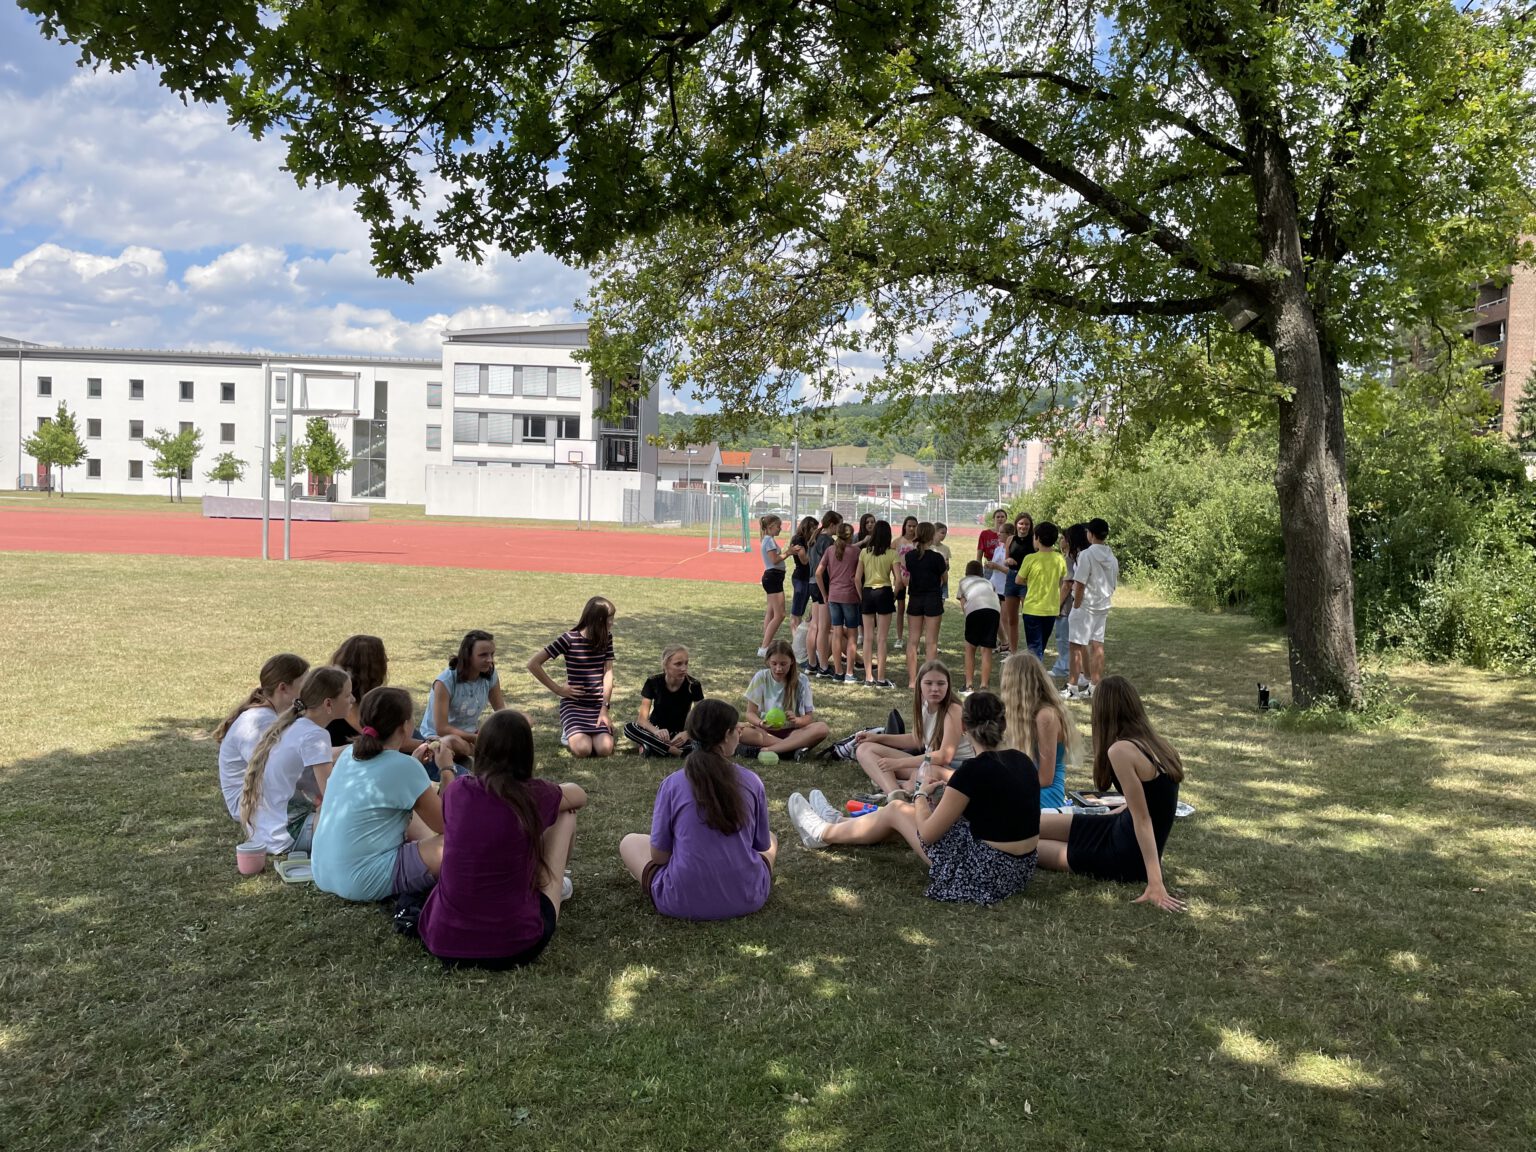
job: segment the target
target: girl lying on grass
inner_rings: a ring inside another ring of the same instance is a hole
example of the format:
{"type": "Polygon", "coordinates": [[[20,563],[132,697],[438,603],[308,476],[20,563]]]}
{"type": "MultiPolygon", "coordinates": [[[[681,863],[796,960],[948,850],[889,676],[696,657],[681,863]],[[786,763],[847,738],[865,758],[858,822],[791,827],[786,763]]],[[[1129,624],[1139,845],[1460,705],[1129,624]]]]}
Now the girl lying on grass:
{"type": "Polygon", "coordinates": [[[859,732],[855,757],[879,793],[889,794],[905,787],[914,779],[925,760],[947,771],[975,755],[975,751],[963,728],[961,703],[954,691],[951,676],[945,664],[931,659],[921,667],[915,681],[913,707],[921,731],[901,734],[859,732]]]}
{"type": "Polygon", "coordinates": [[[662,651],[661,672],[648,678],[642,687],[639,717],[624,726],[624,736],[638,747],[642,756],[670,757],[685,753],[689,742],[686,725],[692,707],[704,698],[701,683],[688,674],[690,656],[687,648],[680,644],[670,644],[662,651]]]}
{"type": "Polygon", "coordinates": [[[1053,681],[1034,654],[1027,651],[1013,654],[1004,663],[1001,679],[1001,694],[1007,709],[1009,745],[1029,755],[1039,769],[1042,808],[1051,809],[1066,806],[1066,766],[1069,759],[1075,764],[1078,756],[1078,737],[1075,726],[1053,681]]]}
{"type": "Polygon", "coordinates": [[[278,714],[289,709],[295,699],[298,683],[310,667],[302,657],[284,652],[269,658],[261,668],[257,687],[237,705],[213,732],[213,738],[219,741],[218,763],[220,784],[228,811],[233,819],[240,821],[240,801],[248,765],[260,737],[277,718],[278,714]]]}
{"type": "Polygon", "coordinates": [[[815,718],[809,677],[801,672],[789,643],[779,639],[768,647],[764,668],[755,674],[745,695],[749,711],[740,731],[740,744],[753,749],[772,752],[779,756],[793,755],[798,759],[829,735],[828,725],[815,718]]]}
{"type": "Polygon", "coordinates": [[[1145,883],[1145,889],[1135,902],[1149,902],[1169,911],[1183,911],[1184,903],[1167,892],[1161,869],[1161,857],[1175,817],[1183,771],[1178,753],[1153,730],[1136,690],[1123,676],[1104,677],[1092,696],[1093,784],[1101,791],[1117,785],[1126,804],[1113,814],[1043,813],[1041,819],[1040,866],[1122,882],[1145,883]]]}
{"type": "Polygon", "coordinates": [[[264,731],[249,760],[242,787],[238,816],[250,841],[271,854],[308,850],[314,829],[314,815],[331,773],[333,749],[325,726],[349,710],[353,699],[348,674],[336,667],[319,667],[305,673],[294,699],[264,731]]]}
{"type": "Polygon", "coordinates": [[[964,701],[964,728],[978,753],[950,774],[941,799],[934,800],[943,769],[921,775],[912,803],[894,801],[870,815],[846,819],[816,790],[808,799],[797,792],[789,798],[789,816],[807,848],[875,844],[898,834],[929,867],[928,897],[939,900],[990,905],[1024,889],[1035,872],[1040,833],[1039,778],[1028,755],[1001,747],[1006,720],[1003,702],[994,694],[980,690],[964,701]]]}
{"type": "Polygon", "coordinates": [[[453,964],[506,969],[531,963],[543,952],[554,934],[563,903],[572,895],[564,870],[573,844],[577,811],[586,804],[586,793],[575,783],[558,784],[534,776],[535,756],[532,729],[524,714],[508,710],[493,715],[482,728],[472,774],[453,780],[442,792],[444,830],[438,883],[427,900],[418,922],[418,932],[429,952],[453,964]]]}
{"type": "Polygon", "coordinates": [[[778,844],[769,829],[765,791],[759,776],[732,762],[739,742],[737,710],[726,701],[705,700],[690,712],[687,730],[695,745],[683,768],[663,779],[654,806],[651,834],[627,834],[620,843],[620,855],[628,871],[642,884],[658,913],[694,921],[741,917],[761,909],[769,897],[778,844]]]}
{"type": "Polygon", "coordinates": [[[402,688],[378,687],[367,693],[360,706],[361,732],[337,760],[316,827],[311,860],[316,887],[347,900],[366,903],[408,893],[424,893],[431,887],[441,865],[443,818],[439,795],[422,764],[426,757],[434,754],[439,770],[453,770],[452,752],[444,743],[422,743],[414,757],[400,750],[411,739],[413,704],[410,694],[402,688]]]}
{"type": "Polygon", "coordinates": [[[614,605],[604,597],[596,596],[588,600],[574,628],[563,633],[529,660],[527,670],[559,699],[563,741],[576,758],[612,756],[615,746],[608,710],[612,695],[614,658],[612,630],[615,613],[614,605]],[[565,659],[566,683],[558,684],[544,669],[545,662],[557,656],[565,659]]]}

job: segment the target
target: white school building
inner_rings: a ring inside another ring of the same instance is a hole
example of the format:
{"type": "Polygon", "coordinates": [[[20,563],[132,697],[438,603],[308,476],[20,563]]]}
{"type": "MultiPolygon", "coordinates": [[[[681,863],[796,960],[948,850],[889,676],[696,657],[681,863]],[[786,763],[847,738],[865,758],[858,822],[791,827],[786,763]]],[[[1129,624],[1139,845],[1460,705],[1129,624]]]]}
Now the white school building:
{"type": "MultiPolygon", "coordinates": [[[[608,404],[608,388],[572,356],[587,343],[587,326],[581,323],[445,331],[439,359],[107,349],[51,346],[0,337],[0,478],[20,489],[56,485],[57,478],[24,453],[22,444],[65,403],[72,412],[91,456],[63,476],[70,492],[166,494],[170,481],[156,477],[145,437],[192,426],[202,430],[202,453],[181,485],[184,498],[225,495],[225,484],[205,479],[217,456],[231,451],[248,465],[228,495],[259,499],[263,494],[263,446],[287,435],[286,408],[321,410],[354,459],[350,470],[335,479],[336,499],[424,505],[430,514],[617,520],[650,518],[654,505],[658,453],[645,439],[658,431],[657,398],[650,394],[615,421],[594,414],[608,404]]],[[[305,493],[325,498],[323,485],[295,473],[305,493]]],[[[307,417],[295,412],[293,422],[301,439],[307,417]]],[[[280,498],[281,484],[269,480],[266,490],[280,498]]]]}

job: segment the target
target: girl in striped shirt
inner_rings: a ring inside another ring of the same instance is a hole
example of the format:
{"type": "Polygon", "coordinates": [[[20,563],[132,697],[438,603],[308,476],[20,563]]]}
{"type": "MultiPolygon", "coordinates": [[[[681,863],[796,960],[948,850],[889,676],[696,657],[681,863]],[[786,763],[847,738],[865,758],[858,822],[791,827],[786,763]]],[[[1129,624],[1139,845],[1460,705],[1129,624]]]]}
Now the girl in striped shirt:
{"type": "Polygon", "coordinates": [[[574,629],[563,633],[529,660],[528,671],[560,699],[562,741],[577,758],[612,756],[615,747],[609,714],[613,683],[614,652],[612,644],[613,604],[602,596],[589,599],[574,629]],[[546,661],[557,656],[565,658],[566,682],[559,685],[543,667],[546,661]]]}

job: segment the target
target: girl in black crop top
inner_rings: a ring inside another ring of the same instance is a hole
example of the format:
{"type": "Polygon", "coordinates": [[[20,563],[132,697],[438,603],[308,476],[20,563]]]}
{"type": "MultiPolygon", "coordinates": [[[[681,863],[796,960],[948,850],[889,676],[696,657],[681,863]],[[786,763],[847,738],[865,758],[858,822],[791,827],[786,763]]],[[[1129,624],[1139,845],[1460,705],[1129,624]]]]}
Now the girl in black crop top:
{"type": "Polygon", "coordinates": [[[1183,771],[1178,753],[1152,729],[1138,694],[1125,677],[1109,676],[1095,690],[1092,709],[1095,787],[1102,790],[1116,784],[1127,802],[1119,810],[1106,815],[1079,813],[1042,813],[1038,862],[1042,867],[1125,882],[1142,882],[1146,886],[1136,902],[1149,902],[1170,911],[1183,911],[1184,903],[1166,891],[1160,862],[1174,819],[1183,771]]]}

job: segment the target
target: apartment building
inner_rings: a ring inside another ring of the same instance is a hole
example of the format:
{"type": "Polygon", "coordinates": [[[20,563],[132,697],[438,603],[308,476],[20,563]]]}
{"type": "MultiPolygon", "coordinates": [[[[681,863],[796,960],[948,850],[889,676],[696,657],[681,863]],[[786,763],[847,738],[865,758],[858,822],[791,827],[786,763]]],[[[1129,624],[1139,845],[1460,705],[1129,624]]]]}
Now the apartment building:
{"type": "Polygon", "coordinates": [[[1504,277],[1486,282],[1478,287],[1469,333],[1472,342],[1485,350],[1488,357],[1488,386],[1497,406],[1494,427],[1513,439],[1517,430],[1519,404],[1531,382],[1531,373],[1536,364],[1536,268],[1521,266],[1507,271],[1504,277]]]}

